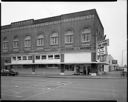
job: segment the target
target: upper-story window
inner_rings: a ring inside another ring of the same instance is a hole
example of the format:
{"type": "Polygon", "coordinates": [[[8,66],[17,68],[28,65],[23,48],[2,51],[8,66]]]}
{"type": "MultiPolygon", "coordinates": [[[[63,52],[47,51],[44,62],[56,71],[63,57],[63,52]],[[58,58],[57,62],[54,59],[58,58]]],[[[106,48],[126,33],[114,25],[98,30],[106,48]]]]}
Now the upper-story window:
{"type": "Polygon", "coordinates": [[[65,35],[65,43],[68,44],[73,43],[73,31],[70,30],[66,32],[65,35]]]}
{"type": "Polygon", "coordinates": [[[31,37],[30,36],[26,36],[24,40],[24,47],[31,47],[31,37]]]}
{"type": "Polygon", "coordinates": [[[7,37],[4,37],[3,42],[3,49],[8,49],[8,42],[7,37]]]}
{"type": "Polygon", "coordinates": [[[58,33],[55,32],[51,34],[50,39],[50,45],[58,45],[58,33]]]}
{"type": "Polygon", "coordinates": [[[37,38],[37,46],[44,46],[44,37],[41,33],[37,38]]]}
{"type": "Polygon", "coordinates": [[[88,28],[84,28],[86,29],[83,29],[81,36],[81,41],[84,42],[89,42],[90,40],[91,34],[91,30],[88,28]]]}
{"type": "Polygon", "coordinates": [[[13,48],[18,48],[19,41],[17,36],[15,36],[13,40],[13,48]]]}

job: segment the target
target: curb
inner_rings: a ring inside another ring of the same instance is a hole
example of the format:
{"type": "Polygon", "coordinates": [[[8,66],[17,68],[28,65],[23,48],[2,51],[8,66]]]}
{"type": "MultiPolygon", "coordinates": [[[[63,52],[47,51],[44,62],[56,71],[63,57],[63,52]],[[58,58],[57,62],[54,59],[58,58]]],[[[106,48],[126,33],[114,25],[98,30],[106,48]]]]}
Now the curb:
{"type": "Polygon", "coordinates": [[[124,79],[128,77],[113,77],[107,76],[109,77],[101,76],[74,76],[62,75],[64,76],[60,75],[56,76],[57,75],[46,75],[48,76],[44,75],[18,75],[18,77],[37,77],[50,78],[65,78],[78,79],[124,79]]]}

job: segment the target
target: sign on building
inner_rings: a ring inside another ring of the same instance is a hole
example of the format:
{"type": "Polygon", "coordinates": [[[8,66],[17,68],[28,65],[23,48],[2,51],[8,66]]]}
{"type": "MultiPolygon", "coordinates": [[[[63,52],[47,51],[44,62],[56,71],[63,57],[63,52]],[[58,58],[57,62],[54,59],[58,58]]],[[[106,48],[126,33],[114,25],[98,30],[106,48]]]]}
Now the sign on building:
{"type": "Polygon", "coordinates": [[[117,60],[112,60],[112,64],[117,64],[117,60]]]}
{"type": "Polygon", "coordinates": [[[105,39],[107,40],[104,40],[98,43],[97,46],[97,60],[104,61],[105,61],[104,56],[107,55],[107,46],[109,46],[109,39],[105,39]]]}
{"type": "Polygon", "coordinates": [[[105,39],[107,40],[104,40],[98,43],[98,48],[101,48],[105,46],[109,46],[109,39],[105,39]]]}
{"type": "Polygon", "coordinates": [[[102,55],[106,54],[106,52],[105,47],[101,47],[103,48],[97,49],[97,53],[98,55],[102,55]]]}

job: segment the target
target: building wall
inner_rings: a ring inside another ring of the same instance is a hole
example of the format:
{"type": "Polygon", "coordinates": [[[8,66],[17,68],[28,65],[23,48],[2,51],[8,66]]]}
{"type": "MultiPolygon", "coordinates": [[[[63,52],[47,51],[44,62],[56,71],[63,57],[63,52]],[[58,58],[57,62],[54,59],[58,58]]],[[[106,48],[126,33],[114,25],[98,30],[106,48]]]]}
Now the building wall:
{"type": "MultiPolygon", "coordinates": [[[[9,47],[8,52],[2,52],[2,54],[3,56],[8,54],[12,56],[16,54],[27,54],[34,53],[47,54],[59,52],[59,53],[72,52],[85,52],[90,53],[89,56],[91,57],[91,61],[96,61],[96,36],[97,36],[99,41],[100,40],[101,40],[103,36],[104,32],[102,25],[98,18],[97,14],[95,10],[90,10],[90,11],[78,13],[69,14],[58,17],[49,18],[45,20],[45,23],[36,24],[29,25],[21,27],[16,27],[5,29],[2,30],[1,42],[2,41],[3,43],[3,38],[6,37],[9,42],[9,47]],[[88,27],[91,28],[91,39],[89,47],[86,44],[82,43],[81,42],[81,32],[84,27],[88,27]],[[70,29],[74,32],[74,39],[73,44],[68,44],[68,45],[64,43],[64,35],[66,32],[66,31],[70,29]],[[51,35],[53,31],[58,32],[59,36],[59,41],[58,45],[54,46],[52,45],[51,47],[50,42],[50,33],[51,35]],[[37,36],[40,32],[41,33],[43,34],[45,39],[43,47],[37,47],[36,44],[36,40],[37,36]],[[18,37],[20,42],[19,43],[19,49],[13,49],[12,45],[13,37],[17,35],[18,37]],[[24,39],[27,35],[31,36],[31,45],[33,45],[29,48],[24,48],[24,39]],[[56,23],[54,23],[44,24],[48,22],[47,20],[56,21],[56,23]],[[96,35],[96,34],[97,30],[101,33],[98,35],[96,35]],[[88,16],[89,15],[95,15],[90,17],[92,18],[86,17],[88,16]],[[86,16],[85,18],[80,19],[83,17],[86,16]],[[60,17],[62,22],[60,22],[60,17]],[[57,18],[57,22],[56,20],[57,18]],[[75,17],[77,18],[74,18],[75,17]],[[74,19],[76,20],[73,20],[74,19]]],[[[50,63],[54,63],[54,60],[53,62],[50,63]]],[[[39,60],[38,62],[40,63],[39,60]]],[[[40,22],[42,22],[41,20],[40,22]]],[[[10,26],[12,26],[11,24],[10,26]]]]}
{"type": "Polygon", "coordinates": [[[118,62],[117,64],[113,64],[112,61],[113,60],[115,59],[110,55],[109,54],[106,58],[106,63],[107,61],[108,65],[104,65],[104,71],[107,71],[105,72],[116,70],[118,67],[118,62]]]}
{"type": "Polygon", "coordinates": [[[110,71],[109,66],[110,65],[104,65],[104,72],[109,72],[110,71]]]}
{"type": "MultiPolygon", "coordinates": [[[[79,20],[81,21],[77,21],[75,22],[71,21],[60,24],[48,25],[39,27],[31,28],[18,29],[7,32],[2,32],[2,39],[1,39],[2,41],[4,37],[7,37],[9,42],[12,42],[15,35],[17,35],[19,39],[20,43],[19,41],[19,51],[21,52],[26,51],[30,51],[30,52],[34,51],[38,51],[39,49],[40,48],[36,47],[36,40],[38,33],[42,32],[44,35],[45,39],[44,43],[45,43],[43,48],[42,49],[42,50],[46,48],[46,49],[50,49],[54,48],[54,47],[58,49],[58,47],[65,48],[67,46],[69,46],[64,43],[64,35],[68,29],[72,29],[74,33],[74,43],[70,45],[72,45],[72,47],[78,47],[82,46],[81,47],[85,46],[85,45],[81,43],[81,29],[85,27],[90,27],[92,32],[93,30],[93,20],[79,20]],[[55,31],[59,33],[59,45],[55,46],[50,46],[50,34],[54,31],[55,31]],[[29,49],[25,49],[23,43],[24,45],[24,39],[26,35],[27,37],[27,35],[31,36],[32,43],[32,47],[29,49]]],[[[12,43],[9,43],[9,52],[11,53],[15,52],[12,47],[12,43]]]]}

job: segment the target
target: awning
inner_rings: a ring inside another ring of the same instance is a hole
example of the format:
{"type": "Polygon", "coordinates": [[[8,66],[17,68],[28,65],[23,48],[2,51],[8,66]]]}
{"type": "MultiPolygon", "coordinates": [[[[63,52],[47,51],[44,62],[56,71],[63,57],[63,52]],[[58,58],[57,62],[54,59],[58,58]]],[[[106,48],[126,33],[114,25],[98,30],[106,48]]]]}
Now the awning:
{"type": "Polygon", "coordinates": [[[95,64],[106,65],[110,65],[106,62],[61,62],[61,64],[95,64]]]}
{"type": "Polygon", "coordinates": [[[12,63],[5,63],[5,65],[31,65],[44,64],[92,64],[105,65],[110,65],[106,62],[61,62],[59,63],[23,63],[25,64],[19,63],[14,63],[16,64],[12,63]]]}

